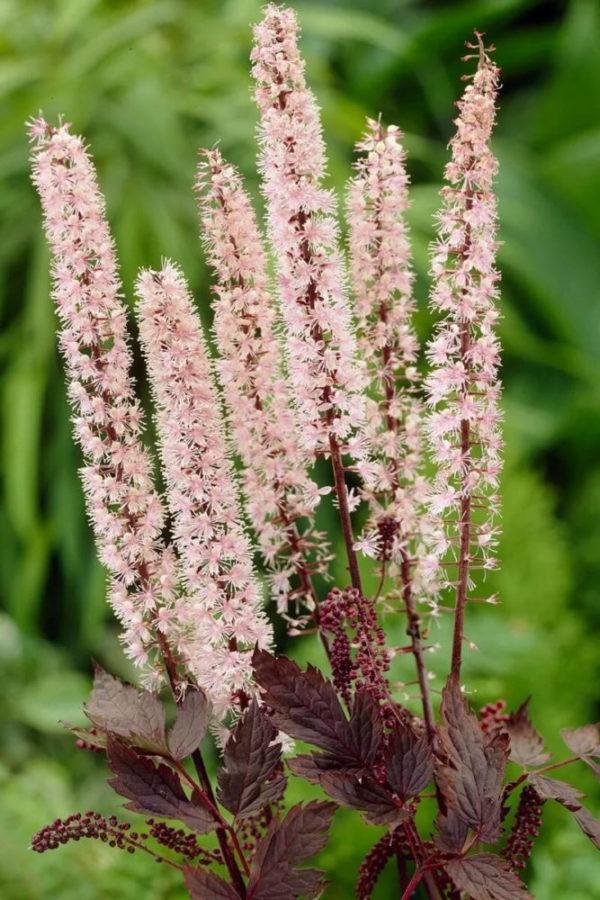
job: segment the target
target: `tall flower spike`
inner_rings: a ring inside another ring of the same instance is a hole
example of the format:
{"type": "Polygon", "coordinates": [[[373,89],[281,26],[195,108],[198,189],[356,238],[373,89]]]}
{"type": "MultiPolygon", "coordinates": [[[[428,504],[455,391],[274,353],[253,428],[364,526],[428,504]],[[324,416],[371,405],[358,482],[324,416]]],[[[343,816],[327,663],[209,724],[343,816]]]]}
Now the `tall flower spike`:
{"type": "Polygon", "coordinates": [[[175,544],[179,554],[187,595],[178,602],[178,616],[183,628],[178,644],[193,675],[210,696],[219,718],[235,707],[235,695],[248,690],[251,677],[251,649],[257,644],[263,648],[270,645],[272,631],[261,607],[262,597],[253,571],[251,546],[241,522],[234,476],[225,439],[220,403],[213,381],[213,374],[201,326],[183,276],[175,266],[166,262],[161,271],[143,271],[137,280],[140,331],[156,406],[156,419],[175,544]]]}
{"type": "Polygon", "coordinates": [[[160,542],[165,512],[153,485],[151,460],[141,441],[143,414],[135,397],[127,335],[126,309],[121,297],[115,253],[106,220],[104,202],[97,184],[94,168],[81,138],[71,134],[67,124],[54,128],[40,118],[30,123],[30,134],[33,141],[33,180],[42,201],[46,234],[53,253],[53,293],[61,325],[60,344],[66,367],[75,434],[83,452],[84,464],[81,472],[87,504],[101,560],[111,575],[110,601],[124,628],[123,642],[128,655],[139,665],[148,662],[148,649],[158,635],[169,632],[173,616],[174,582],[174,559],[160,542]]]}
{"type": "Polygon", "coordinates": [[[420,540],[423,527],[429,529],[423,506],[427,496],[427,483],[421,473],[423,450],[423,409],[419,396],[420,380],[417,366],[418,342],[412,322],[416,306],[412,294],[413,273],[405,213],[409,205],[408,182],[400,130],[395,126],[383,127],[380,122],[368,120],[366,133],[356,147],[359,157],[355,165],[358,174],[350,181],[347,204],[352,279],[358,316],[358,343],[360,355],[367,363],[370,384],[365,431],[373,464],[366,474],[363,495],[371,507],[374,533],[367,542],[382,559],[400,561],[403,548],[414,558],[425,549],[420,540]]]}
{"type": "Polygon", "coordinates": [[[421,385],[417,367],[418,341],[411,321],[416,308],[412,293],[413,273],[405,213],[409,205],[408,182],[400,131],[396,126],[383,127],[379,121],[368,120],[366,133],[356,147],[359,157],[355,165],[358,174],[350,181],[347,204],[350,239],[351,270],[358,316],[358,343],[361,356],[367,363],[370,385],[367,404],[365,435],[373,464],[364,474],[363,496],[370,504],[371,518],[366,535],[359,544],[381,559],[382,573],[398,574],[421,687],[427,731],[433,737],[433,715],[421,641],[416,599],[435,601],[437,557],[431,554],[437,522],[427,511],[428,482],[422,474],[423,452],[423,405],[419,395],[421,385]]]}
{"type": "Polygon", "coordinates": [[[364,370],[356,355],[356,345],[346,293],[332,194],[321,185],[325,172],[325,153],[317,104],[304,79],[304,63],[298,50],[298,27],[294,11],[268,4],[262,21],[255,29],[255,44],[251,56],[256,87],[255,96],[260,112],[261,171],[267,203],[270,237],[277,256],[290,373],[303,441],[313,453],[330,455],[352,586],[361,591],[361,580],[355,549],[342,456],[344,450],[352,454],[362,475],[368,465],[361,436],[355,433],[364,420],[364,370]]]}
{"type": "Polygon", "coordinates": [[[214,331],[220,355],[217,365],[228,408],[235,446],[243,462],[246,507],[258,537],[260,550],[270,571],[270,579],[279,612],[297,629],[316,602],[310,575],[325,568],[328,544],[314,529],[314,512],[321,493],[307,472],[313,455],[301,446],[289,388],[282,369],[281,349],[276,329],[276,309],[268,285],[266,259],[252,206],[238,172],[215,150],[203,151],[196,182],[204,243],[217,279],[214,289],[214,331]]]}
{"type": "Polygon", "coordinates": [[[497,306],[499,274],[495,267],[496,237],[496,203],[492,184],[498,166],[489,145],[494,122],[499,73],[477,34],[477,44],[469,45],[478,61],[476,72],[458,104],[457,132],[450,142],[452,156],[445,173],[448,185],[442,189],[442,208],[437,217],[439,237],[433,247],[432,272],[434,283],[430,306],[443,316],[426,351],[433,370],[426,381],[431,410],[428,425],[431,444],[438,470],[431,502],[432,511],[444,517],[453,558],[445,561],[450,573],[446,583],[456,588],[455,626],[452,661],[453,673],[460,673],[465,607],[470,587],[470,573],[476,569],[487,570],[494,567],[493,551],[498,531],[494,523],[498,510],[497,486],[501,465],[501,448],[498,371],[501,351],[494,330],[499,317],[497,306]]]}
{"type": "Polygon", "coordinates": [[[363,420],[362,371],[355,357],[356,345],[351,325],[335,218],[335,199],[321,184],[325,171],[325,153],[317,104],[305,81],[304,64],[297,45],[298,25],[293,11],[269,5],[260,24],[255,27],[255,45],[251,56],[256,87],[255,95],[260,112],[261,167],[264,193],[267,201],[270,237],[277,256],[284,319],[286,323],[289,366],[305,441],[312,450],[328,453],[330,433],[343,442],[363,420]]]}

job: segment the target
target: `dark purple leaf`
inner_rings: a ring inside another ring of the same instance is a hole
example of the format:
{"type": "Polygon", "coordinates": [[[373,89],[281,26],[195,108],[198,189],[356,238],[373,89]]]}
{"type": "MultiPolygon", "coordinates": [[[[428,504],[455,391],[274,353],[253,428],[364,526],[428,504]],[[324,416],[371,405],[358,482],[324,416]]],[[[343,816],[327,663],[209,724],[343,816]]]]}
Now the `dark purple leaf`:
{"type": "Polygon", "coordinates": [[[560,780],[540,775],[530,774],[527,779],[542,799],[547,800],[555,800],[571,812],[583,831],[600,850],[600,822],[579,802],[584,795],[574,787],[560,780]]]}
{"type": "Polygon", "coordinates": [[[452,810],[448,810],[445,814],[439,814],[436,819],[437,834],[434,837],[435,844],[441,849],[447,852],[454,854],[460,853],[465,844],[469,831],[468,827],[452,810]]]}
{"type": "Polygon", "coordinates": [[[319,784],[321,775],[327,772],[338,772],[348,774],[367,774],[363,769],[357,769],[353,767],[346,768],[333,756],[327,754],[314,753],[310,754],[305,754],[286,760],[288,766],[295,775],[315,784],[319,784]]]}
{"type": "Polygon", "coordinates": [[[239,900],[239,895],[235,889],[229,884],[219,877],[201,868],[192,868],[186,865],[184,868],[184,880],[192,900],[239,900]]]}
{"type": "Polygon", "coordinates": [[[562,738],[573,754],[583,757],[600,757],[600,723],[595,723],[572,730],[566,729],[562,729],[561,734],[562,738]]]}
{"type": "Polygon", "coordinates": [[[225,747],[223,765],[218,774],[219,789],[218,794],[220,802],[237,817],[247,816],[261,809],[265,804],[275,802],[281,798],[285,789],[286,779],[282,773],[276,771],[281,762],[281,744],[273,743],[277,733],[264,709],[257,702],[253,701],[231,735],[225,747]]]}
{"type": "Polygon", "coordinates": [[[385,757],[387,779],[394,791],[403,799],[414,797],[420,793],[433,778],[433,762],[428,739],[426,735],[416,736],[409,726],[404,726],[396,729],[391,738],[385,757]]]}
{"type": "Polygon", "coordinates": [[[212,707],[203,691],[190,688],[187,692],[182,702],[177,708],[176,719],[169,732],[168,739],[168,746],[172,757],[176,760],[184,759],[193,753],[198,747],[206,733],[212,707]]]}
{"type": "Polygon", "coordinates": [[[530,721],[528,709],[529,700],[526,700],[516,711],[510,715],[506,725],[510,738],[510,759],[521,766],[530,766],[541,765],[550,758],[550,754],[545,752],[543,740],[530,721]]]}
{"type": "Polygon", "coordinates": [[[251,876],[248,883],[248,897],[252,900],[292,900],[299,897],[314,897],[322,888],[322,875],[314,869],[298,870],[294,868],[321,850],[325,844],[335,805],[329,802],[313,801],[305,805],[299,804],[291,808],[283,820],[273,820],[267,832],[259,842],[253,862],[251,876]]]}
{"type": "Polygon", "coordinates": [[[573,811],[573,815],[582,830],[597,848],[600,849],[600,822],[583,806],[578,809],[573,811]]]}
{"type": "Polygon", "coordinates": [[[531,897],[526,888],[518,877],[503,858],[492,854],[479,854],[450,861],[444,866],[459,891],[463,891],[472,900],[524,900],[531,897]]]}
{"type": "Polygon", "coordinates": [[[177,775],[167,766],[137,752],[131,747],[109,734],[107,742],[107,756],[110,767],[115,776],[108,782],[115,792],[128,799],[127,808],[133,811],[153,814],[182,821],[197,833],[205,833],[215,828],[215,818],[204,806],[190,802],[187,798],[177,775]]]}
{"type": "Polygon", "coordinates": [[[276,657],[263,650],[255,650],[253,662],[256,681],[262,689],[265,703],[274,709],[273,723],[281,730],[295,739],[316,745],[340,758],[353,762],[359,757],[356,749],[354,736],[332,685],[317,669],[309,665],[306,672],[302,672],[296,663],[284,657],[276,657]]]}
{"type": "Polygon", "coordinates": [[[373,699],[371,694],[365,690],[358,690],[355,695],[350,724],[350,728],[359,757],[365,766],[370,766],[376,761],[380,748],[383,736],[383,728],[380,707],[373,699]]]}
{"type": "Polygon", "coordinates": [[[341,806],[363,812],[365,820],[370,823],[380,825],[384,824],[395,825],[407,818],[407,813],[401,808],[399,803],[388,790],[368,777],[359,780],[356,776],[336,773],[326,773],[320,778],[320,783],[324,791],[341,806]]]}
{"type": "Polygon", "coordinates": [[[501,734],[490,738],[485,736],[462,695],[458,681],[451,677],[444,688],[441,709],[442,722],[439,727],[436,770],[438,784],[450,810],[478,835],[478,839],[487,843],[494,843],[499,837],[502,818],[502,784],[508,753],[508,737],[501,734]]]}
{"type": "Polygon", "coordinates": [[[158,697],[147,691],[142,691],[113,677],[96,664],[92,691],[88,700],[84,705],[84,711],[95,727],[123,738],[142,749],[160,754],[168,753],[165,732],[165,719],[164,710],[158,697]]]}
{"type": "Polygon", "coordinates": [[[585,795],[582,792],[565,782],[533,773],[528,776],[528,781],[535,789],[542,800],[554,800],[560,803],[568,809],[572,811],[581,807],[580,799],[585,795]]]}

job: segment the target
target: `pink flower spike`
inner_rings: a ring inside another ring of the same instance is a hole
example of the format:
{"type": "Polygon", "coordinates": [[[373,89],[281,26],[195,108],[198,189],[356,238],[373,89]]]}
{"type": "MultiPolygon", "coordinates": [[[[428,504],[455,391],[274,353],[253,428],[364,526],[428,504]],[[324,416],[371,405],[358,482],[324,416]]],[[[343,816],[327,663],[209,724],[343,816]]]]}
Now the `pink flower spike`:
{"type": "Polygon", "coordinates": [[[364,419],[363,391],[365,379],[362,365],[358,361],[338,240],[334,196],[321,185],[325,174],[325,153],[317,104],[305,81],[304,64],[298,49],[298,26],[294,11],[269,4],[265,10],[263,20],[255,28],[255,44],[251,57],[256,88],[255,95],[260,114],[261,167],[264,194],[267,202],[270,239],[276,254],[284,319],[287,329],[288,363],[304,440],[313,452],[329,453],[331,433],[338,441],[345,442],[364,419]]]}
{"type": "Polygon", "coordinates": [[[161,608],[160,631],[169,634],[175,591],[172,556],[160,540],[165,517],[161,501],[153,485],[151,460],[141,441],[143,414],[135,396],[126,320],[126,308],[122,299],[114,247],[106,219],[104,201],[98,187],[94,168],[81,137],[71,134],[67,125],[52,126],[39,117],[30,123],[29,132],[32,140],[33,181],[41,198],[46,235],[52,251],[53,293],[60,321],[60,344],[65,363],[75,434],[83,453],[82,479],[100,558],[112,577],[109,599],[124,628],[123,644],[136,665],[146,665],[155,634],[157,608],[161,608]]]}
{"type": "Polygon", "coordinates": [[[453,653],[453,670],[457,675],[460,669],[464,607],[467,599],[470,568],[490,569],[496,540],[486,540],[485,536],[498,533],[492,523],[498,507],[497,482],[501,466],[501,448],[498,370],[501,350],[494,330],[499,316],[497,306],[499,273],[495,267],[496,239],[496,201],[492,184],[498,166],[489,145],[494,122],[499,73],[477,34],[477,44],[469,45],[478,61],[477,70],[458,104],[457,131],[450,143],[452,157],[446,168],[447,186],[442,189],[442,208],[438,215],[438,238],[433,248],[431,308],[442,315],[427,351],[432,368],[426,382],[431,410],[429,418],[429,440],[438,469],[431,501],[433,511],[443,509],[449,539],[459,550],[455,631],[453,653]]]}
{"type": "MultiPolygon", "coordinates": [[[[408,182],[400,130],[394,125],[383,127],[379,121],[368,120],[366,132],[357,146],[356,176],[350,181],[347,200],[351,269],[358,316],[358,344],[361,357],[367,362],[370,385],[364,434],[369,450],[369,463],[358,467],[363,477],[363,497],[371,507],[371,518],[362,548],[368,555],[373,553],[369,533],[376,538],[377,553],[381,559],[401,564],[403,556],[418,560],[434,525],[425,507],[426,485],[421,474],[423,459],[423,408],[419,397],[420,381],[417,365],[418,342],[412,321],[415,310],[412,288],[413,277],[410,246],[405,214],[409,205],[408,182]]],[[[436,591],[417,567],[412,574],[414,590],[419,597],[436,591]]]]}
{"type": "Polygon", "coordinates": [[[251,544],[242,524],[234,475],[223,428],[223,417],[200,321],[182,273],[168,261],[160,271],[143,271],[137,280],[138,310],[141,337],[156,406],[157,427],[175,543],[179,554],[187,596],[178,603],[178,615],[182,628],[178,646],[191,672],[212,699],[219,719],[235,707],[235,694],[251,691],[251,648],[271,646],[271,628],[263,612],[261,594],[253,569],[251,544]]]}
{"type": "Polygon", "coordinates": [[[214,332],[220,356],[217,366],[228,409],[232,435],[244,465],[244,490],[247,510],[258,539],[261,553],[271,573],[269,579],[279,612],[297,627],[300,613],[309,621],[316,600],[310,574],[325,569],[329,545],[314,532],[314,513],[321,494],[307,472],[313,461],[311,452],[301,445],[295,411],[292,405],[289,386],[283,372],[275,303],[268,287],[267,263],[253,209],[238,172],[215,150],[203,151],[196,182],[204,243],[217,280],[213,287],[214,332]]]}

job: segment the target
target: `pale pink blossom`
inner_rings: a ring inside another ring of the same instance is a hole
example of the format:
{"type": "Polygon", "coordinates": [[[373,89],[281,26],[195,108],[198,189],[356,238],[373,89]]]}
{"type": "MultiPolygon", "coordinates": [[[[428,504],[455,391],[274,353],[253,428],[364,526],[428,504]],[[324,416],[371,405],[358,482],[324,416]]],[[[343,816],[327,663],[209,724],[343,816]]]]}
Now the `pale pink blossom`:
{"type": "MultiPolygon", "coordinates": [[[[422,554],[433,523],[426,509],[427,484],[422,474],[423,452],[423,410],[419,394],[420,380],[417,365],[419,346],[413,323],[415,304],[412,292],[413,275],[410,245],[405,215],[409,205],[408,182],[400,130],[395,126],[383,127],[379,121],[368,120],[366,132],[356,148],[359,156],[355,166],[357,174],[349,183],[347,203],[352,281],[358,316],[358,340],[360,355],[367,362],[369,381],[366,421],[362,434],[368,445],[368,462],[356,466],[363,477],[363,497],[369,504],[372,516],[366,531],[378,535],[375,543],[367,536],[358,546],[368,555],[378,554],[385,560],[398,564],[404,559],[414,564],[422,554]]],[[[434,589],[434,585],[425,582],[413,565],[412,580],[419,596],[434,589]]]]}
{"type": "Polygon", "coordinates": [[[257,644],[263,648],[271,643],[271,630],[262,608],[262,597],[253,568],[251,544],[242,524],[234,475],[225,436],[221,406],[201,325],[181,271],[167,261],[160,271],[142,271],[137,282],[140,333],[155,402],[158,434],[175,545],[179,554],[186,596],[179,599],[177,609],[181,629],[177,644],[197,682],[210,694],[219,718],[234,706],[236,692],[251,690],[251,649],[257,644]]]}
{"type": "Polygon", "coordinates": [[[336,204],[332,192],[323,187],[326,163],[318,106],[304,79],[304,63],[298,48],[298,25],[294,11],[268,4],[261,22],[255,28],[255,44],[252,55],[255,95],[260,113],[260,165],[268,213],[269,234],[276,256],[284,320],[287,327],[287,358],[304,440],[310,450],[329,453],[330,434],[343,443],[364,420],[363,386],[365,381],[362,365],[358,362],[335,219],[336,204]]]}
{"type": "Polygon", "coordinates": [[[214,333],[220,355],[217,366],[228,409],[235,446],[244,464],[244,489],[247,511],[258,538],[260,551],[270,571],[269,579],[279,612],[297,625],[302,606],[305,614],[315,603],[310,574],[324,569],[329,546],[322,535],[314,530],[314,512],[322,493],[307,472],[313,462],[312,453],[301,444],[297,419],[283,368],[276,307],[268,285],[267,262],[252,206],[238,172],[215,150],[203,152],[196,183],[204,243],[217,280],[213,287],[214,333]]]}
{"type": "Polygon", "coordinates": [[[430,501],[433,512],[443,514],[450,544],[467,564],[458,577],[455,566],[449,565],[448,584],[462,580],[460,603],[465,601],[468,570],[493,568],[497,529],[493,523],[498,511],[498,481],[501,463],[499,356],[499,346],[495,331],[499,315],[497,304],[499,273],[495,267],[496,239],[496,202],[492,184],[498,166],[489,146],[494,122],[499,73],[478,38],[476,72],[458,104],[457,132],[450,142],[451,159],[446,168],[447,185],[442,190],[442,210],[437,214],[438,236],[432,252],[432,310],[442,315],[427,351],[432,370],[426,381],[431,409],[428,422],[429,438],[438,470],[430,501]]]}
{"type": "Polygon", "coordinates": [[[177,579],[172,554],[160,541],[165,511],[153,484],[152,462],[142,443],[143,414],[135,395],[127,333],[126,308],[122,298],[115,252],[106,219],[104,201],[98,187],[94,168],[81,137],[71,134],[67,125],[52,127],[39,117],[29,125],[33,143],[33,180],[41,198],[46,235],[52,251],[53,294],[60,322],[60,346],[64,357],[75,433],[83,453],[82,477],[88,512],[94,530],[100,559],[111,575],[110,601],[124,628],[123,642],[127,653],[139,666],[147,663],[157,623],[162,633],[169,633],[177,579]]]}

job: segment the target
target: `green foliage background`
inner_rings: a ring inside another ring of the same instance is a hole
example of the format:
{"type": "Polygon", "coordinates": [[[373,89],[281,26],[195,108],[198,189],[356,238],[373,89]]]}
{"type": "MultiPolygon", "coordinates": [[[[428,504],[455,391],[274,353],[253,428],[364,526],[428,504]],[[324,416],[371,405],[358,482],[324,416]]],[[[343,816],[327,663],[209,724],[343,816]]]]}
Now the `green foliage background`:
{"type": "MultiPolygon", "coordinates": [[[[0,782],[0,894],[10,900],[182,897],[170,874],[149,861],[81,843],[38,858],[28,850],[30,832],[57,815],[110,803],[98,760],[76,752],[57,720],[76,720],[88,686],[90,655],[126,675],[84,513],[55,337],[38,203],[29,184],[24,120],[41,108],[49,118],[62,113],[90,142],[105,191],[128,296],[137,269],[171,255],[185,266],[203,314],[208,314],[208,277],[199,247],[191,188],[197,147],[220,140],[223,152],[242,167],[256,193],[254,114],[248,72],[249,24],[259,19],[259,3],[253,0],[3,0],[0,5],[0,363],[1,368],[0,647],[0,782]]],[[[309,77],[322,105],[333,184],[341,188],[350,171],[351,148],[367,116],[379,113],[404,128],[414,186],[411,216],[421,304],[420,329],[427,334],[426,291],[427,247],[459,82],[462,43],[476,26],[494,41],[505,81],[497,137],[503,275],[507,453],[501,571],[494,580],[504,603],[472,617],[468,632],[480,650],[469,655],[468,682],[477,706],[502,695],[515,705],[531,692],[534,719],[555,752],[562,752],[558,730],[599,718],[600,544],[600,253],[600,55],[600,9],[593,0],[469,0],[440,3],[399,0],[319,0],[295,3],[302,21],[309,77]]],[[[527,878],[538,898],[600,899],[600,866],[589,843],[561,810],[548,810],[538,854],[527,878]]],[[[326,897],[348,898],[369,837],[355,816],[339,814],[332,843],[321,859],[333,882],[326,897]]],[[[567,770],[600,813],[600,798],[589,773],[567,770]]],[[[318,656],[310,641],[291,648],[302,659],[318,656]]],[[[383,881],[378,897],[397,896],[391,880],[383,881]]],[[[399,623],[389,622],[389,630],[403,641],[399,623]]],[[[448,642],[435,663],[443,667],[448,642]]]]}

